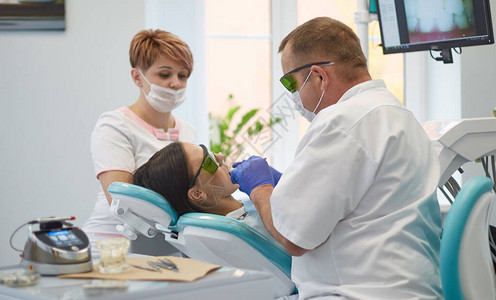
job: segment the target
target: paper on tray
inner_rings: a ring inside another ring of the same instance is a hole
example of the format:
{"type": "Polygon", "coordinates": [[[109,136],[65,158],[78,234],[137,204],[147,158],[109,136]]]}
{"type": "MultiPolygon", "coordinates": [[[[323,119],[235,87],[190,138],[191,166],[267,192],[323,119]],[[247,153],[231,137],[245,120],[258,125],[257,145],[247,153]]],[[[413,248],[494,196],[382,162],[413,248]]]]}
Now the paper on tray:
{"type": "MultiPolygon", "coordinates": [[[[99,272],[97,264],[93,266],[93,271],[84,273],[68,274],[58,276],[61,278],[95,279],[129,280],[163,281],[193,281],[203,277],[209,273],[220,268],[221,266],[187,258],[169,256],[165,256],[172,261],[178,266],[179,272],[175,272],[171,270],[161,269],[162,272],[158,272],[140,269],[132,266],[130,270],[122,273],[111,274],[107,273],[104,274],[99,272]]],[[[126,260],[129,265],[135,264],[145,266],[149,266],[147,261],[157,261],[164,256],[158,257],[127,257],[126,260]]]]}

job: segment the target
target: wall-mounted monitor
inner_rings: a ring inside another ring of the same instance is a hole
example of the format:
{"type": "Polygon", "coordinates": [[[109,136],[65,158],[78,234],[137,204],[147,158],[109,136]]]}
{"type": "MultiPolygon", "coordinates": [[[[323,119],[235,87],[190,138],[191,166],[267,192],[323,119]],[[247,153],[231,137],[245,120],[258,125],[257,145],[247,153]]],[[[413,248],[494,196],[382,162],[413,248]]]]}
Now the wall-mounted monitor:
{"type": "Polygon", "coordinates": [[[65,30],[65,0],[0,0],[0,30],[65,30]]]}
{"type": "Polygon", "coordinates": [[[376,0],[377,4],[383,51],[384,54],[408,52],[412,51],[433,50],[442,51],[442,59],[446,63],[452,62],[451,49],[455,48],[479,45],[493,44],[494,40],[489,0],[376,0]]]}

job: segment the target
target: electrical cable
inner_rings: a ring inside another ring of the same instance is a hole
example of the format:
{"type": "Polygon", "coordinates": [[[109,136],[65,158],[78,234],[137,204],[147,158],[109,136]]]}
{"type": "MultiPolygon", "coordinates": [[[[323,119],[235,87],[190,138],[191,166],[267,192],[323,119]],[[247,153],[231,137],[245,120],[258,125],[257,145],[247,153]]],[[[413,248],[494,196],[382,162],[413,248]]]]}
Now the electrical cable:
{"type": "MultiPolygon", "coordinates": [[[[486,171],[486,176],[494,180],[495,179],[491,178],[491,175],[489,175],[489,168],[488,163],[489,165],[489,157],[481,157],[482,166],[484,170],[485,173],[486,171]]],[[[493,183],[493,191],[495,191],[496,193],[496,190],[493,183]]]]}
{"type": "Polygon", "coordinates": [[[451,187],[451,182],[448,180],[445,184],[445,186],[449,193],[452,195],[453,199],[456,197],[455,190],[454,192],[452,185],[451,187]]]}
{"type": "MultiPolygon", "coordinates": [[[[492,170],[493,176],[492,178],[489,172],[489,157],[482,157],[481,160],[482,165],[483,163],[483,168],[487,177],[493,180],[493,183],[496,179],[495,174],[494,157],[495,156],[491,156],[492,158],[492,170]]],[[[495,191],[496,193],[496,188],[494,182],[493,184],[493,191],[495,191]]]]}
{"type": "Polygon", "coordinates": [[[460,187],[456,180],[451,176],[448,180],[450,183],[455,194],[454,193],[454,197],[455,199],[460,190],[460,187]]]}
{"type": "Polygon", "coordinates": [[[455,50],[458,48],[453,48],[453,52],[454,50],[457,54],[461,54],[462,52],[462,48],[460,47],[458,47],[459,51],[455,50]]]}
{"type": "Polygon", "coordinates": [[[489,173],[488,166],[488,162],[485,160],[488,158],[484,157],[481,157],[480,159],[483,166],[483,168],[487,177],[491,178],[490,174],[489,173]]]}
{"type": "Polygon", "coordinates": [[[461,189],[460,185],[458,183],[454,178],[455,177],[450,177],[449,180],[454,188],[456,192],[457,195],[461,189]]]}
{"type": "Polygon", "coordinates": [[[495,159],[494,155],[491,155],[492,172],[493,177],[492,178],[494,183],[493,186],[493,191],[495,191],[496,193],[496,166],[495,159]]]}
{"type": "Polygon", "coordinates": [[[450,203],[451,204],[453,204],[453,202],[451,198],[449,196],[445,191],[444,188],[441,187],[439,188],[446,198],[450,203]]]}
{"type": "Polygon", "coordinates": [[[457,192],[456,187],[453,185],[452,178],[451,176],[448,180],[448,181],[450,185],[453,197],[456,198],[457,192]]]}
{"type": "Polygon", "coordinates": [[[432,50],[429,50],[430,55],[434,60],[438,60],[438,58],[434,57],[432,53],[432,50]]]}
{"type": "Polygon", "coordinates": [[[491,232],[491,230],[489,227],[489,243],[491,250],[491,256],[494,263],[496,263],[496,257],[493,251],[493,249],[495,253],[496,251],[496,247],[494,239],[491,232]]]}
{"type": "Polygon", "coordinates": [[[440,56],[436,57],[433,56],[432,51],[433,51],[431,48],[429,51],[431,58],[432,58],[437,61],[444,61],[444,59],[443,55],[442,50],[434,50],[435,51],[441,51],[440,56]]]}
{"type": "Polygon", "coordinates": [[[452,193],[450,184],[447,182],[444,184],[444,186],[451,196],[453,195],[452,193]]]}
{"type": "Polygon", "coordinates": [[[493,179],[496,180],[496,171],[495,160],[494,155],[491,155],[491,161],[492,171],[493,179]]]}
{"type": "Polygon", "coordinates": [[[449,182],[449,179],[445,184],[445,186],[452,197],[454,200],[456,197],[456,196],[452,186],[451,187],[451,182],[449,182]]]}
{"type": "Polygon", "coordinates": [[[23,252],[24,251],[16,248],[15,248],[12,242],[14,236],[17,232],[18,231],[23,227],[30,224],[32,222],[27,222],[21,225],[14,231],[10,237],[10,242],[9,240],[11,248],[19,252],[23,252]]]}
{"type": "Polygon", "coordinates": [[[496,251],[496,247],[494,239],[491,233],[491,230],[489,230],[489,239],[491,248],[495,249],[496,251]]]}

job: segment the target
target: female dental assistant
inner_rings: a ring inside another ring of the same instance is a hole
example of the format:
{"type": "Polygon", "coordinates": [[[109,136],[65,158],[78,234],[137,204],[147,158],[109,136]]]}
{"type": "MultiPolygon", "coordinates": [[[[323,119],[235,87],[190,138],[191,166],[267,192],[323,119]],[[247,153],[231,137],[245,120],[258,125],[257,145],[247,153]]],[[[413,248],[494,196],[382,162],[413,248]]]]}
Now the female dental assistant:
{"type": "Polygon", "coordinates": [[[176,108],[186,100],[185,87],[193,69],[193,57],[188,45],[178,37],[168,32],[161,30],[142,30],[134,36],[131,42],[129,52],[130,58],[132,79],[140,91],[137,101],[130,106],[103,113],[99,118],[91,135],[91,150],[97,179],[100,181],[101,187],[94,209],[83,228],[92,242],[96,240],[112,236],[119,236],[115,226],[121,223],[110,211],[111,196],[107,192],[108,185],[116,181],[132,183],[132,173],[147,161],[157,151],[174,141],[194,142],[195,132],[191,125],[172,114],[172,110],[176,108]]]}

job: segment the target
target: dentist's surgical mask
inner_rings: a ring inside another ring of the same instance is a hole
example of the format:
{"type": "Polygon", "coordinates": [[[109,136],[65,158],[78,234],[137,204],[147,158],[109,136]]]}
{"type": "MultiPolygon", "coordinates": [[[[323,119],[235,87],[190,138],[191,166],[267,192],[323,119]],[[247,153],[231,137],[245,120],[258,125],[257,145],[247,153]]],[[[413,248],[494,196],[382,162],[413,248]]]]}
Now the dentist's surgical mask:
{"type": "Polygon", "coordinates": [[[181,105],[186,99],[186,89],[173,90],[173,89],[166,88],[150,83],[139,69],[138,70],[142,77],[148,84],[150,87],[150,91],[147,96],[142,88],[142,90],[148,103],[156,110],[163,113],[171,111],[181,105]]]}
{"type": "Polygon", "coordinates": [[[310,111],[305,108],[304,108],[300,95],[300,93],[303,88],[309,79],[312,72],[313,71],[310,71],[303,84],[299,90],[292,93],[292,97],[296,108],[302,116],[306,118],[309,122],[312,122],[316,115],[315,112],[319,106],[321,102],[324,95],[325,91],[323,91],[318,103],[317,104],[313,111],[310,111]]]}

